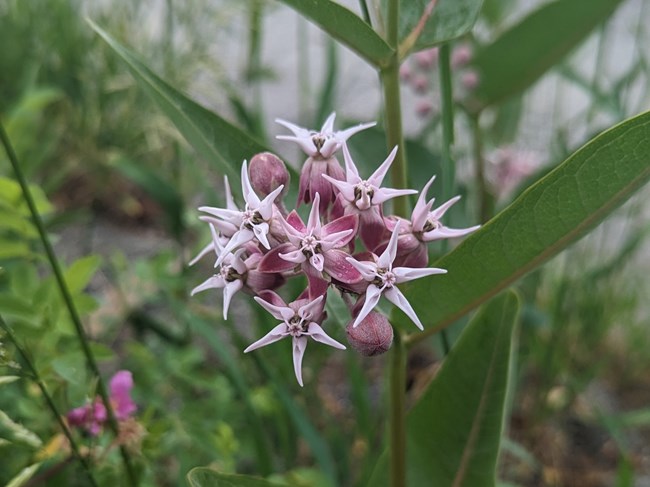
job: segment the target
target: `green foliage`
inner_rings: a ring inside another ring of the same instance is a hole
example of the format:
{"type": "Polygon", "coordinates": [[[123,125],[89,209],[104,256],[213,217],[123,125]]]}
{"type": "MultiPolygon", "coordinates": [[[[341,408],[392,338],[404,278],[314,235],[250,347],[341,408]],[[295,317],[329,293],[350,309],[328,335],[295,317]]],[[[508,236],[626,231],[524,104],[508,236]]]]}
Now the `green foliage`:
{"type": "Polygon", "coordinates": [[[284,487],[280,484],[272,483],[263,479],[242,475],[224,474],[212,469],[204,467],[198,467],[193,469],[189,472],[187,477],[188,481],[192,487],[284,487]]]}
{"type": "MultiPolygon", "coordinates": [[[[410,485],[426,485],[432,482],[440,486],[493,487],[495,483],[495,467],[504,424],[505,408],[512,354],[512,340],[517,318],[519,303],[516,295],[510,290],[494,299],[481,308],[465,329],[433,381],[407,416],[407,478],[410,485]]],[[[378,466],[368,486],[387,485],[387,462],[383,461],[378,466]]]]}
{"type": "Polygon", "coordinates": [[[369,25],[348,9],[331,0],[280,0],[288,5],[316,24],[333,37],[354,51],[371,64],[379,68],[386,65],[394,51],[369,25]]]}
{"type": "Polygon", "coordinates": [[[542,7],[511,28],[490,44],[479,48],[473,60],[473,64],[479,72],[480,83],[476,94],[477,100],[470,108],[477,111],[487,106],[495,104],[528,88],[588,36],[592,30],[608,18],[620,4],[622,0],[556,0],[542,7]],[[552,36],[548,34],[552,25],[552,36]]]}
{"type": "Polygon", "coordinates": [[[647,163],[647,155],[650,150],[650,112],[622,123],[598,136],[579,150],[544,178],[531,187],[506,209],[468,238],[455,250],[434,264],[449,271],[444,277],[422,279],[407,288],[405,292],[425,326],[431,329],[443,328],[571,244],[594,227],[650,179],[650,169],[647,163]]]}

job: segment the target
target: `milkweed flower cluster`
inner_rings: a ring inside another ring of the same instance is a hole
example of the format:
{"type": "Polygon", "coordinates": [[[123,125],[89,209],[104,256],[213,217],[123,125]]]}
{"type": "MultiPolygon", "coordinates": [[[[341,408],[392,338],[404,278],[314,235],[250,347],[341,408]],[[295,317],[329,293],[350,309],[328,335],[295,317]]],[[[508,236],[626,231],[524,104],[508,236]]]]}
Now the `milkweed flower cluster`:
{"type": "Polygon", "coordinates": [[[227,178],[225,182],[226,208],[200,206],[201,219],[210,225],[212,240],[191,263],[214,251],[216,273],[194,289],[192,294],[212,288],[223,289],[223,313],[226,320],[232,296],[240,291],[253,295],[256,302],[280,322],[270,332],[246,348],[246,353],[286,338],[291,338],[295,374],[299,384],[303,385],[302,362],[309,339],[340,349],[346,347],[329,336],[323,327],[328,288],[334,287],[346,295],[351,315],[347,335],[353,347],[368,356],[386,351],[392,341],[392,330],[386,318],[374,310],[382,296],[399,308],[422,330],[422,324],[398,285],[421,277],[447,273],[444,269],[428,268],[427,243],[436,240],[463,236],[479,228],[454,229],[446,227],[441,221],[445,213],[459,198],[454,198],[433,209],[434,199],[426,201],[426,194],[434,178],[426,184],[409,219],[384,214],[384,204],[395,197],[416,194],[416,190],[385,188],[384,180],[397,152],[396,146],[371,175],[361,175],[346,145],[348,138],[375,123],[362,124],[340,131],[334,131],[335,114],[331,114],[320,131],[308,130],[283,120],[276,121],[291,131],[293,135],[280,135],[277,139],[293,141],[308,155],[301,171],[297,206],[311,204],[306,223],[294,208],[291,212],[285,210],[284,196],[289,180],[288,172],[280,159],[269,153],[254,155],[249,166],[245,160],[241,169],[243,208],[236,205],[227,178]],[[307,288],[291,302],[287,302],[274,291],[288,280],[298,276],[306,276],[307,288]],[[343,154],[344,169],[336,156],[339,150],[343,154]]]}
{"type": "MultiPolygon", "coordinates": [[[[131,372],[126,370],[120,370],[111,378],[109,386],[109,396],[116,418],[118,422],[125,422],[136,412],[137,408],[131,397],[131,391],[133,387],[133,378],[131,372]]],[[[100,398],[98,397],[91,402],[85,405],[72,409],[67,415],[68,424],[73,427],[79,428],[87,432],[93,436],[97,436],[101,432],[104,425],[108,420],[108,416],[106,408],[100,398]]]]}

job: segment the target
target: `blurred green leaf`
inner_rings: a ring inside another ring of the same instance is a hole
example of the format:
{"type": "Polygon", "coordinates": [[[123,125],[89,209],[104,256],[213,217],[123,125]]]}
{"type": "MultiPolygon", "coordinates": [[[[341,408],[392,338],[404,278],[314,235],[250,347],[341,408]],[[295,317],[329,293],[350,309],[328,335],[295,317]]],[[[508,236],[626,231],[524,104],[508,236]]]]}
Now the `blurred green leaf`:
{"type": "Polygon", "coordinates": [[[0,376],[0,385],[5,385],[16,381],[20,379],[20,377],[18,376],[6,375],[8,376],[0,376]]]}
{"type": "MultiPolygon", "coordinates": [[[[430,485],[433,478],[437,487],[490,487],[495,485],[496,464],[502,432],[512,350],[511,343],[519,307],[518,297],[509,290],[485,305],[468,324],[434,380],[407,416],[407,478],[410,486],[430,485]]],[[[369,485],[378,486],[387,484],[388,457],[384,456],[369,485]]]]}
{"type": "Polygon", "coordinates": [[[67,284],[71,294],[73,296],[82,292],[86,287],[98,269],[101,264],[101,257],[97,255],[88,255],[77,260],[65,270],[64,275],[67,284]]]}
{"type": "Polygon", "coordinates": [[[232,182],[240,180],[240,168],[243,160],[248,159],[257,153],[267,150],[262,144],[218,115],[206,109],[172,87],[155,74],[132,52],[117,41],[93,22],[88,20],[91,26],[126,64],[134,77],[143,89],[175,125],[179,131],[206,161],[213,164],[223,173],[230,177],[233,193],[241,194],[239,185],[232,182]]]}
{"type": "Polygon", "coordinates": [[[333,37],[354,51],[375,67],[382,67],[387,63],[394,51],[368,24],[351,11],[339,4],[330,0],[279,0],[289,6],[317,25],[333,37]]]}
{"type": "Polygon", "coordinates": [[[84,385],[87,378],[84,359],[81,352],[74,352],[68,352],[53,359],[51,363],[52,369],[62,378],[67,382],[76,385],[84,385]]]}
{"type": "Polygon", "coordinates": [[[196,467],[189,472],[187,476],[188,481],[192,487],[287,487],[280,484],[272,483],[263,479],[245,475],[231,474],[225,474],[206,467],[196,467]]]}
{"type": "Polygon", "coordinates": [[[478,103],[471,109],[478,110],[496,103],[529,87],[588,36],[594,28],[609,18],[622,0],[557,0],[543,6],[504,33],[492,43],[479,49],[474,56],[473,65],[479,72],[480,83],[476,93],[478,103]]]}
{"type": "Polygon", "coordinates": [[[444,328],[568,246],[592,229],[650,179],[650,111],[624,122],[599,135],[576,152],[563,163],[527,190],[509,206],[434,265],[448,270],[448,274],[420,279],[405,289],[405,293],[426,327],[433,331],[444,328]]]}
{"type": "Polygon", "coordinates": [[[402,0],[400,4],[400,14],[399,37],[403,40],[417,27],[420,22],[425,21],[424,25],[414,47],[416,51],[442,44],[465,34],[470,31],[476,21],[484,0],[424,0],[402,0]],[[429,14],[427,11],[433,7],[429,14]]]}
{"type": "Polygon", "coordinates": [[[0,239],[0,259],[9,259],[21,257],[27,257],[32,253],[27,243],[19,241],[3,239],[0,239]]]}
{"type": "Polygon", "coordinates": [[[0,293],[0,313],[15,316],[26,318],[32,318],[36,315],[35,310],[31,302],[26,297],[3,293],[0,293]]]}
{"type": "Polygon", "coordinates": [[[481,17],[487,20],[492,25],[496,25],[500,23],[506,15],[512,12],[516,0],[484,0],[482,9],[481,10],[481,17]]]}
{"type": "Polygon", "coordinates": [[[11,419],[4,411],[0,410],[0,436],[1,436],[15,443],[20,443],[28,446],[34,449],[39,449],[42,445],[42,440],[34,433],[22,425],[11,419]]]}
{"type": "Polygon", "coordinates": [[[32,477],[38,469],[41,464],[40,462],[31,465],[23,469],[14,477],[7,483],[5,487],[20,487],[26,484],[32,477]]]}

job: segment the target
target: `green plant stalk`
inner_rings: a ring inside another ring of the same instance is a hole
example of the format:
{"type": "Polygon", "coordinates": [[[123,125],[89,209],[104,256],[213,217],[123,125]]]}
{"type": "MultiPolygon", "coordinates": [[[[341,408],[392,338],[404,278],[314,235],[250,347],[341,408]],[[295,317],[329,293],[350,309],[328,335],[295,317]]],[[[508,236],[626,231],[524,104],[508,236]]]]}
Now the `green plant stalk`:
{"type": "Polygon", "coordinates": [[[473,156],[475,168],[475,178],[477,194],[477,213],[481,223],[487,222],[490,218],[489,194],[487,184],[484,168],[483,145],[482,136],[479,119],[480,117],[480,112],[469,116],[470,120],[473,140],[473,156]]]}
{"type": "MultiPolygon", "coordinates": [[[[381,69],[380,74],[383,88],[385,112],[385,127],[388,150],[398,144],[399,148],[392,165],[391,174],[393,188],[407,188],[408,172],[404,151],[405,145],[403,140],[399,75],[400,58],[397,50],[399,43],[399,0],[389,0],[387,11],[387,43],[396,50],[387,66],[381,69]]],[[[394,327],[394,340],[391,352],[389,369],[390,395],[389,415],[390,421],[389,429],[390,447],[390,487],[406,487],[406,350],[401,329],[394,327]]],[[[407,199],[402,197],[394,199],[393,210],[397,216],[407,217],[407,199]]]]}
{"type": "Polygon", "coordinates": [[[362,12],[363,18],[365,22],[372,26],[371,18],[370,15],[366,0],[359,0],[360,7],[362,12]]]}
{"type": "Polygon", "coordinates": [[[29,355],[23,348],[18,341],[12,330],[0,314],[0,327],[4,330],[23,360],[32,375],[32,378],[40,390],[50,410],[55,417],[69,443],[73,453],[82,466],[92,486],[99,487],[92,473],[90,466],[85,458],[81,454],[75,439],[67,424],[63,419],[38,372],[35,366],[29,357],[29,355]]]}
{"type": "MultiPolygon", "coordinates": [[[[47,234],[41,217],[36,207],[30,190],[20,167],[17,157],[2,123],[0,121],[0,136],[9,160],[19,184],[37,230],[56,280],[64,302],[74,326],[77,337],[79,341],[89,369],[96,378],[98,392],[107,411],[109,427],[116,437],[119,433],[119,427],[110,401],[105,383],[101,376],[80,318],[65,280],[59,263],[47,234]]],[[[120,451],[127,475],[132,486],[136,486],[138,482],[128,452],[121,444],[120,451]]]]}
{"type": "Polygon", "coordinates": [[[264,5],[261,0],[253,0],[250,6],[248,21],[249,23],[249,37],[248,56],[246,70],[246,78],[249,85],[252,85],[254,104],[254,111],[253,111],[255,130],[261,141],[266,139],[264,123],[263,108],[261,86],[262,63],[261,56],[262,26],[264,5]]]}

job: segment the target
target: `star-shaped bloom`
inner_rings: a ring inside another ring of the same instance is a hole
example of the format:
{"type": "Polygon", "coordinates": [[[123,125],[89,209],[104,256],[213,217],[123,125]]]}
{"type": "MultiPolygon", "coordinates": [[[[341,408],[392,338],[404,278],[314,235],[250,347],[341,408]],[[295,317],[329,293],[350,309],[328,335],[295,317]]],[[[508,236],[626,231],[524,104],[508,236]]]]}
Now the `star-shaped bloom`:
{"type": "Polygon", "coordinates": [[[260,270],[267,272],[284,272],[293,268],[297,265],[301,265],[307,276],[321,278],[324,271],[336,280],[347,283],[360,281],[361,277],[357,270],[346,261],[350,254],[343,250],[355,236],[358,224],[358,215],[347,215],[339,218],[323,226],[321,222],[319,209],[320,197],[317,192],[312,206],[307,224],[305,225],[299,215],[294,210],[286,219],[281,220],[289,241],[273,249],[265,255],[260,265],[260,270]]]}
{"type": "Polygon", "coordinates": [[[332,112],[323,125],[320,131],[309,130],[298,126],[282,119],[276,119],[275,121],[292,131],[294,135],[277,135],[277,139],[296,142],[306,154],[312,158],[316,158],[329,159],[334,153],[338,151],[348,138],[357,133],[363,130],[375,126],[376,122],[365,123],[340,131],[334,132],[333,127],[336,114],[332,112]]]}
{"type": "Polygon", "coordinates": [[[244,277],[247,273],[248,269],[241,256],[245,249],[240,249],[233,254],[229,252],[224,255],[225,250],[220,243],[218,235],[213,225],[210,224],[213,240],[213,248],[217,256],[217,263],[214,267],[219,267],[219,271],[211,277],[191,291],[192,296],[199,292],[212,288],[223,289],[223,317],[227,320],[227,314],[232,297],[244,286],[244,277]],[[223,255],[223,259],[219,258],[223,255]]]}
{"type": "Polygon", "coordinates": [[[392,267],[396,256],[399,233],[400,222],[398,221],[393,231],[388,245],[382,254],[377,258],[376,262],[364,261],[358,261],[352,258],[348,259],[350,263],[356,267],[365,280],[369,282],[365,295],[365,301],[354,322],[353,327],[357,326],[372,310],[377,304],[382,294],[390,301],[404,312],[417,325],[419,329],[423,329],[422,324],[408,301],[397,287],[398,284],[426,276],[446,273],[446,270],[437,268],[426,268],[392,267]]]}
{"type": "Polygon", "coordinates": [[[343,198],[346,206],[345,213],[355,212],[360,215],[360,236],[366,246],[370,250],[374,250],[382,240],[385,231],[385,227],[382,214],[382,204],[386,201],[393,198],[417,193],[417,191],[409,189],[402,189],[382,188],[381,186],[398,150],[396,145],[386,159],[368,179],[362,179],[346,145],[344,143],[343,148],[346,170],[346,180],[342,181],[331,178],[327,175],[322,176],[340,191],[339,198],[343,198]]]}
{"type": "Polygon", "coordinates": [[[269,223],[273,215],[273,201],[283,191],[284,185],[278,187],[261,201],[252,188],[249,179],[246,160],[244,161],[241,169],[242,191],[246,204],[243,212],[238,209],[207,207],[207,205],[198,209],[221,219],[224,223],[234,225],[237,229],[218,257],[217,264],[219,266],[229,253],[255,238],[266,248],[270,250],[270,245],[267,237],[270,227],[269,223]]]}
{"type": "Polygon", "coordinates": [[[463,229],[458,229],[446,227],[440,221],[449,208],[461,198],[460,196],[455,196],[434,210],[432,208],[435,197],[426,203],[426,195],[431,185],[435,179],[434,175],[427,183],[420,194],[412,213],[411,220],[412,233],[420,239],[425,242],[449,238],[454,238],[464,236],[477,230],[481,226],[478,225],[463,229]]]}
{"type": "Polygon", "coordinates": [[[320,296],[314,300],[299,299],[287,305],[279,296],[275,295],[275,304],[255,296],[255,300],[273,316],[282,322],[272,329],[268,334],[245,349],[245,353],[270,344],[287,337],[292,337],[292,343],[294,371],[299,385],[303,386],[301,365],[307,344],[307,338],[310,337],[314,340],[341,350],[347,348],[337,341],[328,336],[319,324],[323,316],[324,296],[320,296]]]}

